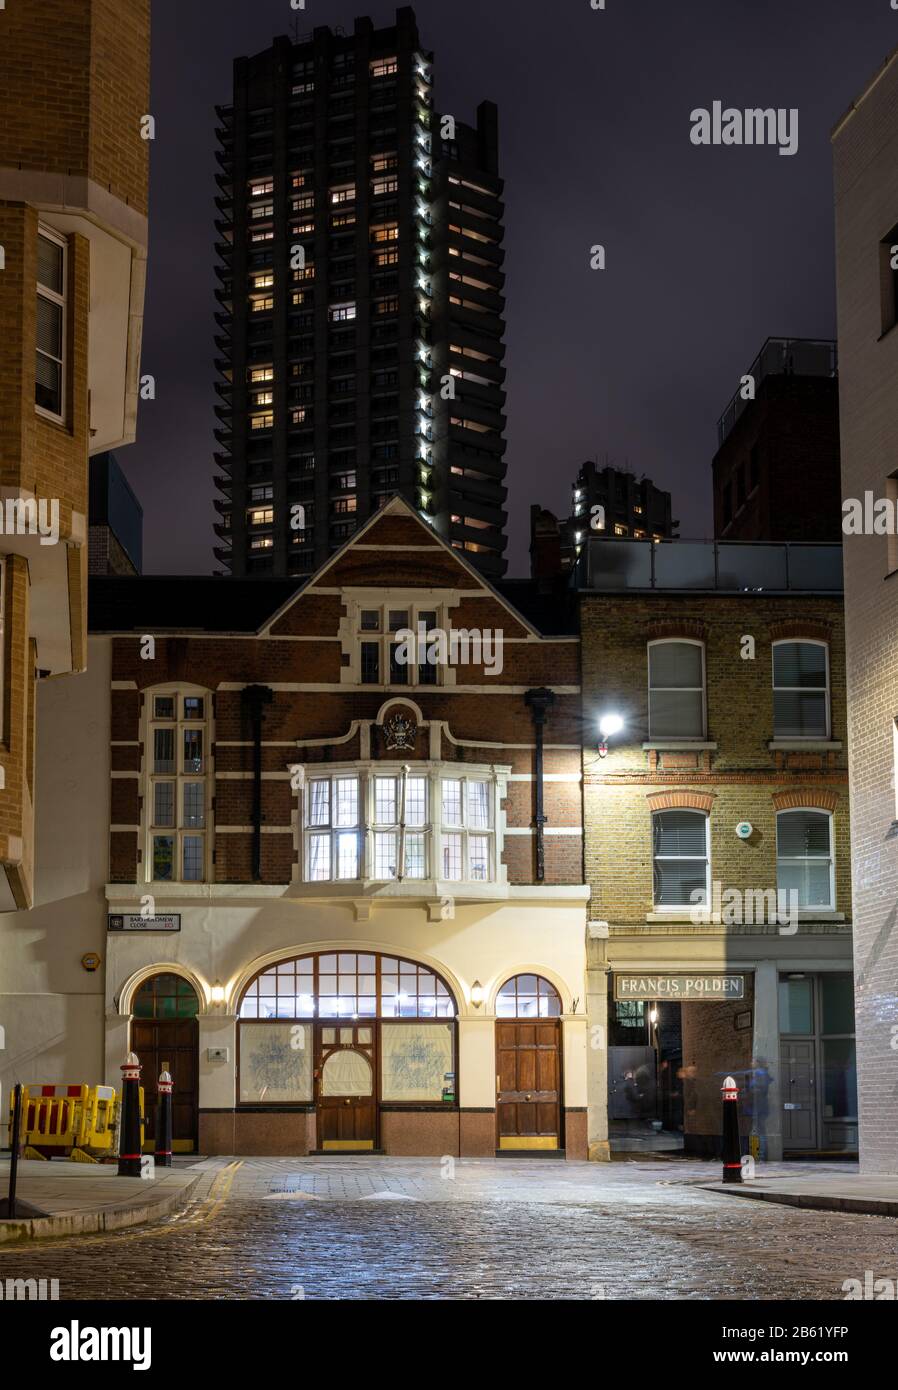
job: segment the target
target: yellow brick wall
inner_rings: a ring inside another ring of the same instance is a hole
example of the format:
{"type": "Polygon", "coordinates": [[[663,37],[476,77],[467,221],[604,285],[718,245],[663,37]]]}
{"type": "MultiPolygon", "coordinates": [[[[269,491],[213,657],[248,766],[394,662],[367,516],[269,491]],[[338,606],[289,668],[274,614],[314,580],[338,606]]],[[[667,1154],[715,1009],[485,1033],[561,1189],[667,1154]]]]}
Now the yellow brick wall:
{"type": "Polygon", "coordinates": [[[850,916],[850,865],[844,682],[844,642],[840,600],[833,598],[653,597],[586,598],[581,602],[584,724],[584,810],[586,877],[593,891],[589,917],[623,925],[641,923],[653,909],[651,813],[647,798],[662,791],[686,791],[713,797],[710,813],[711,877],[725,889],[776,889],[776,796],[796,790],[834,806],[834,849],[836,869],[836,910],[850,916]],[[680,622],[690,619],[704,626],[709,741],[718,747],[699,753],[658,754],[641,748],[648,739],[647,642],[662,621],[680,622]],[[773,738],[772,639],[781,634],[783,622],[808,623],[808,631],[828,631],[831,659],[832,739],[843,744],[842,750],[791,754],[771,751],[767,746],[773,738]],[[607,759],[597,756],[597,718],[612,710],[626,719],[624,733],[611,739],[607,759]],[[755,660],[740,659],[741,639],[746,633],[755,637],[755,660]],[[749,842],[735,836],[735,824],[747,818],[755,828],[749,842]]]}
{"type": "Polygon", "coordinates": [[[148,204],[147,144],[140,137],[140,119],[149,112],[149,72],[150,0],[10,0],[0,14],[0,88],[3,119],[0,123],[0,167],[86,175],[146,215],[148,204]]]}

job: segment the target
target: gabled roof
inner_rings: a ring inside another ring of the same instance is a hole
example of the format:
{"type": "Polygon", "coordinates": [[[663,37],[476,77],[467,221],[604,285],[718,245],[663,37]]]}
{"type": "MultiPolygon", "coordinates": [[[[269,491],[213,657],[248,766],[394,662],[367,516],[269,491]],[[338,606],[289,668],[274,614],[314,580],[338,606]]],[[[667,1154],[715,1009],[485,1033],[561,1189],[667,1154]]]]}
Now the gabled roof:
{"type": "Polygon", "coordinates": [[[197,576],[91,576],[89,583],[88,626],[90,633],[212,633],[246,635],[268,634],[300,597],[328,587],[352,587],[352,578],[364,586],[365,567],[359,564],[349,579],[338,576],[348,560],[372,554],[370,569],[378,571],[378,582],[390,588],[390,578],[380,579],[387,556],[396,573],[395,588],[418,579],[411,571],[419,566],[423,586],[488,591],[519,622],[536,635],[574,635],[576,616],[554,596],[543,595],[530,580],[489,582],[461,552],[448,545],[401,496],[391,498],[314,573],[308,576],[282,579],[197,576]],[[390,519],[400,522],[404,541],[394,546],[383,546],[378,539],[390,519]],[[437,579],[427,574],[427,553],[438,559],[442,574],[437,579]]]}

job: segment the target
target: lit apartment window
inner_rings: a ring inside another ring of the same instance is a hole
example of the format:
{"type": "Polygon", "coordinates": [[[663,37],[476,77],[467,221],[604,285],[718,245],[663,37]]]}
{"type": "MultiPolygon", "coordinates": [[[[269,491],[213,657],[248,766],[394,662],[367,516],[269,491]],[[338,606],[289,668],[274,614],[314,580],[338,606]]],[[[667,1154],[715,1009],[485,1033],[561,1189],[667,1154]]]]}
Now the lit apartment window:
{"type": "Polygon", "coordinates": [[[270,203],[256,204],[250,206],[250,215],[253,220],[262,220],[272,218],[274,213],[274,204],[270,203]]]}
{"type": "Polygon", "coordinates": [[[209,740],[207,695],[172,693],[148,695],[150,701],[148,746],[151,751],[148,794],[148,881],[204,881],[206,877],[209,794],[206,759],[209,740]]]}
{"type": "Polygon", "coordinates": [[[272,507],[256,507],[248,510],[247,517],[250,526],[272,525],[274,521],[274,511],[272,507]]]}
{"type": "Polygon", "coordinates": [[[372,233],[371,238],[373,243],[378,244],[398,240],[399,234],[398,223],[392,222],[377,226],[372,228],[372,233]]]}
{"type": "Polygon", "coordinates": [[[354,211],[346,211],[332,214],[331,219],[331,227],[335,229],[345,227],[353,227],[356,223],[356,215],[354,211]]]}
{"type": "Polygon", "coordinates": [[[702,739],[705,731],[704,646],[699,641],[663,640],[648,643],[649,685],[649,739],[681,738],[702,739]]]}
{"type": "Polygon", "coordinates": [[[256,408],[273,405],[274,400],[274,393],[270,390],[251,392],[251,405],[256,408]]]}
{"type": "Polygon", "coordinates": [[[628,535],[628,529],[624,524],[614,523],[614,534],[617,536],[624,537],[628,535]]]}
{"type": "Polygon", "coordinates": [[[385,267],[398,264],[399,258],[398,251],[393,250],[375,253],[373,257],[373,263],[375,267],[385,267]]]}
{"type": "Polygon", "coordinates": [[[398,296],[388,296],[374,299],[374,310],[375,314],[380,316],[397,314],[399,310],[399,301],[398,296]]]}
{"type": "Polygon", "coordinates": [[[685,809],[656,811],[652,816],[654,907],[689,909],[697,904],[710,904],[709,819],[705,812],[685,809]]]}
{"type": "Polygon", "coordinates": [[[398,180],[394,177],[390,178],[374,180],[372,184],[372,196],[376,197],[396,193],[398,190],[398,180]]]}
{"type": "Polygon", "coordinates": [[[43,229],[38,235],[37,258],[37,301],[35,402],[37,409],[59,420],[63,420],[65,395],[65,314],[66,243],[63,239],[43,229]]]}
{"type": "Polygon", "coordinates": [[[356,305],[354,301],[346,301],[348,302],[334,304],[329,307],[329,318],[331,322],[341,322],[354,320],[356,317],[356,305]]]}
{"type": "Polygon", "coordinates": [[[254,244],[256,243],[270,241],[274,239],[274,232],[270,229],[261,229],[253,231],[250,235],[250,242],[254,244]]]}
{"type": "Polygon", "coordinates": [[[248,187],[249,197],[256,198],[271,194],[274,192],[274,183],[272,179],[268,178],[250,180],[248,187]]]}
{"type": "Polygon", "coordinates": [[[272,288],[274,285],[274,272],[269,270],[251,274],[251,283],[253,290],[263,290],[272,288]]]}
{"type": "Polygon", "coordinates": [[[381,152],[371,156],[371,170],[373,174],[379,174],[391,172],[398,169],[398,156],[396,152],[381,152]]]}
{"type": "Polygon", "coordinates": [[[346,497],[338,498],[333,501],[333,509],[334,513],[339,515],[352,514],[357,511],[357,500],[356,496],[350,496],[346,497]]]}
{"type": "Polygon", "coordinates": [[[252,313],[272,312],[274,305],[274,301],[272,296],[266,295],[250,295],[250,305],[252,313]]]}
{"type": "Polygon", "coordinates": [[[797,894],[797,906],[804,908],[834,909],[834,870],[832,848],[832,817],[830,813],[814,810],[798,809],[780,812],[777,816],[777,886],[780,893],[797,894]]]}
{"type": "Polygon", "coordinates": [[[291,202],[291,210],[295,213],[310,211],[314,210],[315,200],[314,194],[309,194],[299,197],[293,198],[291,202]]]}
{"type": "Polygon", "coordinates": [[[274,369],[272,365],[267,365],[250,368],[248,373],[250,382],[254,384],[269,382],[274,381],[274,369]]]}
{"type": "Polygon", "coordinates": [[[829,737],[828,647],[823,641],[777,641],[773,646],[774,735],[776,739],[825,739],[829,737]]]}
{"type": "Polygon", "coordinates": [[[255,551],[269,550],[274,548],[274,542],[272,536],[254,536],[250,542],[250,550],[255,551]]]}
{"type": "Polygon", "coordinates": [[[354,183],[347,183],[347,184],[335,186],[330,189],[330,202],[333,206],[355,201],[356,192],[354,183]]]}
{"type": "Polygon", "coordinates": [[[372,79],[382,79],[387,78],[396,74],[398,70],[398,64],[396,56],[372,60],[370,63],[370,75],[372,79]]]}
{"type": "Polygon", "coordinates": [[[250,427],[253,432],[263,431],[273,428],[274,420],[273,412],[265,412],[261,414],[252,415],[250,418],[250,427]]]}

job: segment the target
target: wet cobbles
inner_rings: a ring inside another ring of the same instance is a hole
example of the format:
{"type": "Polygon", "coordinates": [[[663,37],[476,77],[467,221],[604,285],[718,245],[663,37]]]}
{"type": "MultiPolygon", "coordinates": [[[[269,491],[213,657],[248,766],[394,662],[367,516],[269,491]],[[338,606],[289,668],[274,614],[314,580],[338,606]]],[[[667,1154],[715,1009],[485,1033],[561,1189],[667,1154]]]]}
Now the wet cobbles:
{"type": "Polygon", "coordinates": [[[497,1161],[247,1159],[223,1182],[224,1159],[204,1165],[202,1181],[186,1211],[154,1227],[0,1250],[0,1278],[59,1279],[61,1299],[566,1299],[838,1299],[848,1278],[898,1276],[898,1224],[889,1218],[799,1210],[705,1191],[699,1184],[717,1177],[709,1165],[512,1163],[497,1161]]]}

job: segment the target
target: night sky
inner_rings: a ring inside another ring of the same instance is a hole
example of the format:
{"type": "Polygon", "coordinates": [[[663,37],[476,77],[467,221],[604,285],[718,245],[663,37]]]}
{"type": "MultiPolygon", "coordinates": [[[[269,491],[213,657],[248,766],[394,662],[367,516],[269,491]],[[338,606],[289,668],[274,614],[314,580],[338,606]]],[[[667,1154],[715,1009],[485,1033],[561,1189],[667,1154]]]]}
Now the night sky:
{"type": "MultiPolygon", "coordinates": [[[[835,307],[830,129],[898,42],[898,12],[885,0],[607,0],[605,11],[593,11],[588,0],[420,0],[415,7],[424,45],[436,52],[436,108],[469,122],[482,98],[497,102],[506,204],[509,574],[526,574],[530,503],[539,502],[565,515],[576,469],[586,457],[605,457],[671,491],[683,537],[712,534],[710,461],[716,446],[716,422],[766,336],[835,337],[835,307]],[[726,106],[799,108],[799,150],[792,158],[773,148],[699,148],[690,143],[690,112],[717,100],[726,106]],[[590,246],[606,246],[607,269],[590,269],[590,246]]],[[[208,573],[213,569],[213,292],[215,104],[230,102],[233,57],[259,52],[298,21],[301,35],[321,24],[351,29],[356,14],[369,13],[378,27],[394,22],[393,0],[308,0],[298,15],[282,0],[153,0],[152,103],[158,131],[151,152],[150,256],[142,371],[156,376],[157,400],[141,403],[137,444],[118,453],[145,510],[145,572],[208,573]]]]}

